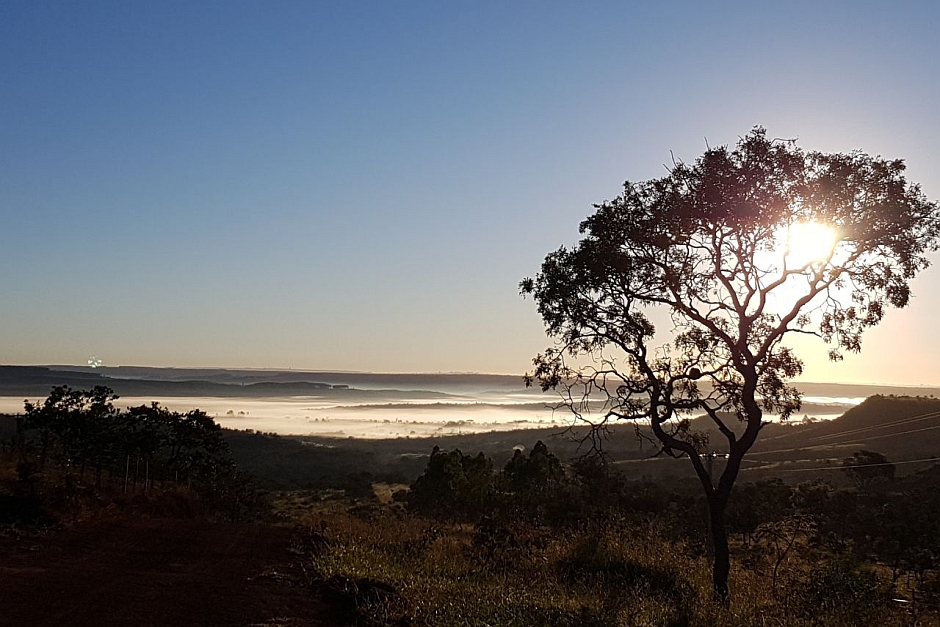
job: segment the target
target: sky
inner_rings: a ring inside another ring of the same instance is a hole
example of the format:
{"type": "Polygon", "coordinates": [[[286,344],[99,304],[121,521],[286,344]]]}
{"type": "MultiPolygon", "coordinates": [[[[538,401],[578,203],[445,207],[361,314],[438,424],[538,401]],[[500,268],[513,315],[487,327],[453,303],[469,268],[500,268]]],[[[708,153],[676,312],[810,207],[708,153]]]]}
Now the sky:
{"type": "MultiPolygon", "coordinates": [[[[758,124],[774,137],[797,138],[802,148],[832,152],[859,149],[908,162],[908,176],[933,200],[940,198],[940,38],[940,3],[930,2],[478,2],[55,2],[7,0],[0,10],[0,364],[82,364],[94,355],[108,365],[247,367],[404,372],[522,373],[549,342],[533,302],[519,297],[518,282],[536,273],[546,253],[578,241],[578,226],[596,203],[617,196],[624,181],[661,177],[672,155],[691,162],[709,145],[731,144],[758,124]]],[[[830,365],[821,346],[802,348],[807,380],[940,385],[939,267],[915,279],[913,303],[868,333],[861,354],[830,365]]]]}

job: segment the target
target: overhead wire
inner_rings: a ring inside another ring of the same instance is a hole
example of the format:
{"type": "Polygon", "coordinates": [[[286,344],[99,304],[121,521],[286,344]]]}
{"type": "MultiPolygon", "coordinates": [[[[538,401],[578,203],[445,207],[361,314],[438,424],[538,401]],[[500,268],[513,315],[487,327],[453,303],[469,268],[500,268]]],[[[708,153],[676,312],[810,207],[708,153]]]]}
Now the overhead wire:
{"type": "MultiPolygon", "coordinates": [[[[789,453],[808,450],[821,447],[836,447],[916,433],[940,429],[940,424],[921,428],[863,438],[856,438],[841,442],[832,442],[807,446],[773,450],[769,451],[757,451],[749,453],[749,457],[756,455],[763,455],[775,453],[789,453]]],[[[940,411],[885,423],[885,427],[914,422],[933,417],[940,416],[940,411]]],[[[894,465],[926,462],[931,461],[940,462],[936,457],[866,465],[856,465],[852,468],[860,468],[881,465],[894,465]]],[[[807,472],[817,470],[830,470],[834,469],[841,470],[843,466],[830,466],[794,469],[777,469],[776,472],[807,472]]],[[[741,470],[758,470],[780,463],[750,459],[745,459],[741,461],[763,465],[757,467],[741,468],[741,470]]],[[[839,432],[840,436],[871,429],[860,428],[839,432]]],[[[622,462],[629,461],[647,461],[645,460],[621,460],[622,462]]]]}
{"type": "MultiPolygon", "coordinates": [[[[938,463],[940,459],[934,457],[893,462],[884,462],[865,464],[861,464],[846,466],[841,465],[837,466],[832,465],[819,467],[791,469],[783,469],[777,468],[774,472],[804,472],[828,470],[844,470],[848,468],[854,469],[884,466],[894,466],[907,464],[931,462],[938,463]]],[[[755,463],[764,464],[764,466],[759,467],[741,468],[742,471],[759,470],[768,468],[768,465],[774,464],[774,462],[763,462],[755,460],[745,460],[755,463]]]]}
{"type": "Polygon", "coordinates": [[[921,421],[940,416],[940,411],[929,413],[911,417],[900,419],[886,423],[882,423],[875,426],[865,427],[860,427],[839,432],[817,436],[809,439],[814,440],[828,439],[859,432],[884,429],[903,424],[921,421]]]}
{"type": "MultiPolygon", "coordinates": [[[[754,451],[749,453],[750,456],[792,452],[825,446],[831,447],[881,439],[925,431],[940,429],[940,425],[932,426],[892,433],[873,436],[865,438],[853,438],[843,442],[826,442],[766,451],[754,451]]],[[[932,417],[940,417],[940,411],[916,417],[916,421],[912,418],[900,420],[885,424],[884,427],[897,426],[901,424],[907,424],[932,417]]],[[[815,439],[849,435],[860,432],[882,429],[880,425],[879,427],[854,429],[827,435],[815,439]]]]}

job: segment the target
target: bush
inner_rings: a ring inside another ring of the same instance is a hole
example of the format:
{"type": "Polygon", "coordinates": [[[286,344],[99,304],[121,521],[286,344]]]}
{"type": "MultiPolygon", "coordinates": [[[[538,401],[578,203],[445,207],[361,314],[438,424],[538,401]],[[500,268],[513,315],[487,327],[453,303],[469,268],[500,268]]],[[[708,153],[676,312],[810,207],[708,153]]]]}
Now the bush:
{"type": "Polygon", "coordinates": [[[332,617],[346,624],[370,627],[388,627],[412,624],[412,609],[406,599],[391,585],[369,578],[353,578],[340,575],[335,575],[322,584],[319,591],[321,596],[331,609],[332,617]]]}
{"type": "Polygon", "coordinates": [[[486,516],[475,526],[470,546],[470,557],[476,562],[485,564],[488,568],[501,572],[530,568],[534,566],[535,557],[542,553],[551,540],[551,532],[542,527],[537,527],[522,521],[504,522],[498,518],[486,516]]]}
{"type": "Polygon", "coordinates": [[[492,462],[481,453],[476,456],[464,455],[458,448],[451,451],[443,451],[435,445],[424,473],[415,481],[405,498],[413,508],[436,516],[462,518],[477,518],[482,515],[484,506],[491,501],[494,491],[494,476],[492,462]]]}
{"type": "Polygon", "coordinates": [[[583,586],[614,591],[630,592],[652,597],[659,597],[672,603],[682,612],[688,608],[695,595],[689,583],[682,579],[675,568],[645,562],[626,555],[599,533],[590,533],[577,540],[568,555],[559,561],[557,568],[561,579],[567,584],[573,586],[583,586]]]}
{"type": "Polygon", "coordinates": [[[815,567],[809,573],[808,578],[795,586],[792,591],[791,606],[797,615],[811,620],[813,624],[827,625],[838,619],[854,624],[878,624],[880,616],[886,612],[889,599],[889,589],[881,583],[874,572],[861,569],[855,561],[841,557],[815,567]]]}

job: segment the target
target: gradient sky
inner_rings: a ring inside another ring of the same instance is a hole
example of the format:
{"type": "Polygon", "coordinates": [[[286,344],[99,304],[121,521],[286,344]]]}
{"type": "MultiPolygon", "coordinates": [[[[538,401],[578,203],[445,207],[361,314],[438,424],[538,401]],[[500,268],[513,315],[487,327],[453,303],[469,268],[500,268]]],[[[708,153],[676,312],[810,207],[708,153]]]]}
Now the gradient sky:
{"type": "MultiPolygon", "coordinates": [[[[908,161],[908,174],[933,199],[940,197],[940,2],[780,2],[770,9],[753,2],[567,2],[52,2],[11,0],[0,6],[0,364],[83,363],[94,354],[110,365],[260,367],[394,371],[472,371],[522,373],[547,342],[534,303],[518,297],[518,281],[536,272],[546,252],[577,240],[577,226],[596,202],[618,195],[622,182],[661,176],[671,153],[690,162],[710,145],[733,143],[755,125],[764,125],[771,136],[796,137],[803,148],[833,151],[861,150],[908,161]]],[[[829,366],[821,349],[805,352],[808,380],[940,384],[940,267],[915,280],[915,300],[867,336],[862,355],[829,366]]]]}

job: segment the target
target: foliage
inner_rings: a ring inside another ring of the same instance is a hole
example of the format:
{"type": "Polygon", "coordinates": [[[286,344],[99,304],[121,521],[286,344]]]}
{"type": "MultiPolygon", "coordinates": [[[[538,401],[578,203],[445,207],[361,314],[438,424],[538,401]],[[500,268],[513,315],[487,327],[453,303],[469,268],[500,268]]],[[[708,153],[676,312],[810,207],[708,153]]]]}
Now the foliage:
{"type": "MultiPolygon", "coordinates": [[[[26,442],[20,443],[19,475],[14,492],[19,504],[40,503],[40,508],[63,510],[75,505],[83,487],[87,467],[93,468],[96,488],[101,488],[105,475],[109,484],[118,485],[122,494],[152,489],[161,483],[187,487],[200,495],[200,507],[234,518],[243,518],[263,509],[265,500],[246,475],[235,468],[220,426],[202,411],[172,412],[155,403],[118,411],[112,403],[118,398],[109,388],[97,386],[91,390],[74,390],[66,386],[56,386],[42,404],[25,403],[26,442]]],[[[23,510],[33,518],[32,510],[23,510]]]]}
{"type": "Polygon", "coordinates": [[[465,455],[458,449],[451,451],[444,451],[435,446],[432,452],[425,472],[415,481],[407,497],[409,504],[420,510],[461,517],[478,517],[482,512],[482,508],[494,491],[494,476],[492,463],[482,452],[475,456],[465,455]]]}
{"type": "Polygon", "coordinates": [[[565,479],[565,473],[561,461],[550,451],[540,439],[533,447],[527,457],[517,448],[512,458],[503,469],[502,475],[505,488],[509,491],[517,494],[538,495],[550,492],[562,484],[565,479]]]}
{"type": "MultiPolygon", "coordinates": [[[[410,484],[424,469],[427,457],[415,453],[408,455],[396,454],[403,444],[396,440],[381,441],[285,436],[249,430],[236,431],[225,429],[223,435],[238,466],[258,478],[259,483],[268,489],[342,489],[350,493],[364,494],[373,481],[410,484]]],[[[402,453],[419,450],[415,444],[402,453]]]]}
{"type": "Polygon", "coordinates": [[[853,561],[845,559],[836,559],[813,568],[806,580],[797,585],[793,593],[795,609],[798,615],[811,619],[811,625],[829,625],[834,618],[847,619],[856,624],[879,624],[885,615],[889,598],[888,590],[878,579],[874,572],[862,569],[853,561]]]}
{"type": "Polygon", "coordinates": [[[678,571],[675,564],[667,565],[640,561],[625,555],[619,542],[602,531],[594,530],[590,533],[577,538],[567,554],[558,563],[558,571],[563,580],[571,585],[588,586],[621,592],[626,591],[640,592],[645,595],[662,597],[667,601],[678,606],[684,612],[694,598],[694,592],[678,571]]]}
{"type": "Polygon", "coordinates": [[[728,504],[728,532],[741,534],[748,538],[756,531],[761,524],[782,520],[793,512],[792,488],[779,479],[771,479],[752,483],[747,483],[736,486],[733,500],[728,504]]]}
{"type": "Polygon", "coordinates": [[[802,362],[784,342],[788,334],[811,334],[830,344],[832,358],[860,350],[863,332],[881,321],[888,307],[904,307],[910,299],[909,280],[929,264],[928,253],[938,249],[940,205],[928,201],[918,186],[906,183],[903,163],[855,152],[844,155],[802,151],[792,142],[767,139],[764,129],[756,128],[733,147],[711,148],[692,164],[677,162],[666,177],[639,183],[626,182],[619,198],[601,203],[581,225],[582,240],[572,249],[563,247],[547,256],[536,278],[522,280],[521,291],[534,297],[548,332],[558,343],[535,358],[535,374],[527,379],[562,391],[562,404],[600,430],[612,419],[647,422],[665,454],[690,458],[708,501],[715,556],[715,588],[719,596],[726,596],[729,569],[725,509],[745,454],[756,441],[766,412],[788,417],[801,406],[799,392],[787,382],[802,372],[802,362]],[[688,415],[695,412],[707,414],[723,437],[728,460],[716,481],[702,458],[714,445],[692,430],[688,415]],[[804,260],[793,252],[796,229],[807,224],[831,227],[833,240],[804,260]],[[650,311],[660,307],[672,322],[668,343],[658,334],[650,311]]]}
{"type": "Polygon", "coordinates": [[[40,406],[25,402],[26,430],[37,432],[41,448],[41,464],[51,455],[62,467],[71,468],[78,464],[83,477],[86,462],[93,462],[99,482],[102,470],[109,469],[113,472],[128,471],[131,459],[135,459],[135,482],[139,472],[140,460],[144,461],[147,473],[177,480],[184,477],[189,483],[218,475],[220,467],[231,466],[221,427],[201,410],[193,410],[182,414],[170,411],[156,403],[119,411],[112,404],[118,398],[108,387],[96,386],[91,390],[73,390],[66,386],[56,386],[40,406]]]}
{"type": "MultiPolygon", "coordinates": [[[[910,618],[884,595],[889,588],[869,570],[840,557],[818,559],[799,550],[790,551],[791,571],[785,594],[772,595],[770,577],[760,570],[738,567],[736,577],[748,584],[732,593],[730,610],[711,602],[708,565],[704,557],[690,557],[686,544],[668,539],[648,524],[624,521],[567,530],[485,518],[477,524],[432,522],[390,509],[374,511],[368,518],[337,510],[309,512],[300,531],[311,529],[316,541],[298,544],[313,589],[343,613],[343,624],[405,624],[436,627],[502,625],[608,626],[613,627],[679,625],[719,627],[770,625],[806,626],[907,625],[910,618]]],[[[924,613],[925,624],[935,624],[938,616],[934,610],[924,613]]]]}
{"type": "Polygon", "coordinates": [[[842,466],[843,471],[852,481],[859,488],[867,487],[876,482],[894,479],[895,466],[888,461],[887,457],[879,453],[866,450],[861,450],[854,453],[852,457],[844,460],[842,466]]]}
{"type": "MultiPolygon", "coordinates": [[[[656,555],[633,553],[633,548],[615,539],[620,561],[637,574],[621,589],[605,590],[589,581],[575,587],[565,581],[564,569],[578,570],[578,556],[572,552],[577,536],[539,533],[533,527],[514,525],[515,549],[494,561],[492,542],[479,540],[481,533],[496,541],[495,528],[467,535],[465,525],[448,524],[427,544],[427,525],[421,520],[386,516],[368,522],[338,514],[320,515],[309,524],[324,529],[325,547],[309,552],[307,571],[313,574],[315,589],[329,588],[339,578],[356,581],[370,580],[369,587],[380,584],[383,590],[394,590],[395,608],[410,608],[408,617],[394,616],[395,620],[409,619],[413,625],[455,626],[478,625],[528,626],[532,625],[591,626],[630,624],[670,624],[675,612],[664,600],[662,589],[648,596],[650,574],[657,585],[671,586],[668,573],[660,582],[655,560],[669,557],[673,553],[661,544],[656,555]]],[[[357,624],[380,624],[386,608],[362,603],[357,624]]],[[[492,521],[482,521],[483,528],[492,525],[492,521]]]]}
{"type": "Polygon", "coordinates": [[[68,464],[78,461],[83,475],[87,461],[93,462],[99,477],[102,466],[113,461],[114,455],[112,433],[118,428],[117,411],[111,403],[118,398],[108,387],[96,386],[91,390],[73,390],[66,386],[58,386],[53,388],[42,405],[34,405],[27,401],[25,405],[25,428],[38,432],[42,449],[41,459],[44,464],[47,454],[51,454],[68,464]]]}
{"type": "Polygon", "coordinates": [[[781,519],[764,522],[757,527],[754,534],[756,546],[761,549],[772,565],[771,572],[771,589],[776,594],[782,566],[788,561],[795,549],[800,548],[807,554],[806,546],[815,533],[815,524],[812,518],[804,515],[792,515],[781,519]]]}

